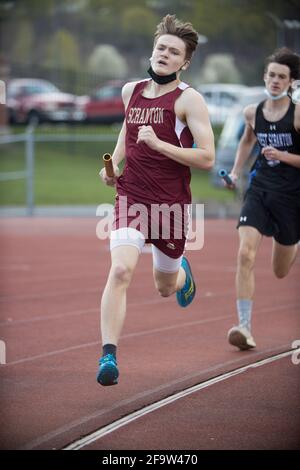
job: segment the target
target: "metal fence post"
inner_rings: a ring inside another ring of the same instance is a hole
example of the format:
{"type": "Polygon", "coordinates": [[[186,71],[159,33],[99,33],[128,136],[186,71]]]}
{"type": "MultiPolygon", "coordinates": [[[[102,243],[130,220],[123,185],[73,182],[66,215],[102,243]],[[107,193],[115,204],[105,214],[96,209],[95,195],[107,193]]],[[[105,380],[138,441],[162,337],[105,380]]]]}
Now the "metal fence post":
{"type": "Polygon", "coordinates": [[[27,170],[26,191],[27,213],[28,216],[34,216],[34,169],[35,155],[34,138],[35,140],[34,131],[34,126],[28,126],[26,133],[26,164],[27,170]]]}

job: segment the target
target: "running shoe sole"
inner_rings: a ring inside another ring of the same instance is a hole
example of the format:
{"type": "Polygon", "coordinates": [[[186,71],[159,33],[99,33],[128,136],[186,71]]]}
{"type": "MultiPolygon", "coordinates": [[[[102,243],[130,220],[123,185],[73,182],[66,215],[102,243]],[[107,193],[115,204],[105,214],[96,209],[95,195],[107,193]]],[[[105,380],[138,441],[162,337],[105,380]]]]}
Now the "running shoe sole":
{"type": "Polygon", "coordinates": [[[193,288],[193,292],[190,297],[187,303],[186,297],[187,293],[181,293],[182,289],[176,293],[176,295],[177,301],[180,306],[184,308],[191,304],[196,294],[196,286],[192,273],[190,265],[187,259],[187,258],[184,257],[188,269],[188,273],[191,279],[193,288]]]}
{"type": "Polygon", "coordinates": [[[118,384],[118,379],[119,373],[117,367],[112,364],[107,363],[102,365],[101,364],[99,372],[97,376],[97,380],[101,385],[106,386],[114,385],[118,384]]]}
{"type": "Polygon", "coordinates": [[[240,331],[237,329],[233,329],[229,331],[228,336],[228,340],[230,344],[237,347],[241,350],[247,350],[252,349],[256,347],[255,343],[252,337],[248,338],[240,331]]]}

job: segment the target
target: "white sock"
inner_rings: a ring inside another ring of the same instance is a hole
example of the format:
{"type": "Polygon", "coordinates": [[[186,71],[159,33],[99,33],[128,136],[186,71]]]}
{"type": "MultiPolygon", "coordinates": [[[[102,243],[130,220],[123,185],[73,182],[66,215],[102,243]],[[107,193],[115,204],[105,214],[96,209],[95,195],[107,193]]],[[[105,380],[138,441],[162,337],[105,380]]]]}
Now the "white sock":
{"type": "Polygon", "coordinates": [[[244,327],[251,331],[251,318],[253,302],[252,300],[244,299],[238,299],[237,302],[237,309],[239,321],[239,325],[240,327],[244,327]]]}

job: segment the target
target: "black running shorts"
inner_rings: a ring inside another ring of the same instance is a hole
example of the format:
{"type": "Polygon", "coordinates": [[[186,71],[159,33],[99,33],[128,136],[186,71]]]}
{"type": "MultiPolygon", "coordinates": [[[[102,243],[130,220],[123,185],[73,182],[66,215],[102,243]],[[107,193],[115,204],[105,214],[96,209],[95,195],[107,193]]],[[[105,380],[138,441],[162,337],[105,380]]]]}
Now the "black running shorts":
{"type": "Polygon", "coordinates": [[[245,195],[243,207],[242,207],[237,227],[248,226],[256,228],[262,235],[271,236],[279,243],[283,245],[295,245],[300,239],[300,197],[264,191],[256,188],[250,187],[245,195]]]}

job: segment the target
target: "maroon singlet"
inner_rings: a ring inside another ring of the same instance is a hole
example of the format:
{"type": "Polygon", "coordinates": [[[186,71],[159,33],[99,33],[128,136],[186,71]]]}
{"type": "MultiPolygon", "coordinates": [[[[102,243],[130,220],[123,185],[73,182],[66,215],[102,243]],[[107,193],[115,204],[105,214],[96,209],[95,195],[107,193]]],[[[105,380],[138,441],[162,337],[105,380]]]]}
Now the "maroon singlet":
{"type": "Polygon", "coordinates": [[[153,210],[150,218],[151,208],[164,204],[182,209],[182,215],[186,214],[186,208],[191,202],[190,182],[191,176],[189,167],[181,164],[152,149],[144,143],[136,144],[139,128],[143,125],[150,125],[159,139],[179,147],[191,148],[193,144],[193,137],[187,126],[178,119],[174,110],[175,101],[188,86],[183,82],[174,90],[156,98],[148,98],[143,96],[143,90],[150,80],[146,80],[138,83],[135,87],[128,105],[125,116],[126,126],[126,161],[123,173],[117,180],[117,193],[115,211],[114,229],[129,226],[136,228],[144,233],[146,240],[156,246],[167,255],[173,258],[177,258],[183,253],[186,239],[187,220],[177,215],[173,216],[169,237],[162,236],[161,231],[164,221],[160,216],[160,229],[152,229],[153,221],[153,210]],[[130,208],[137,204],[143,205],[138,215],[140,221],[143,216],[143,223],[134,227],[134,219],[137,220],[137,212],[130,213],[130,208]],[[180,228],[180,236],[178,236],[178,227],[180,228]],[[126,204],[123,202],[126,195],[126,204]],[[173,224],[177,227],[175,231],[173,224]]]}

